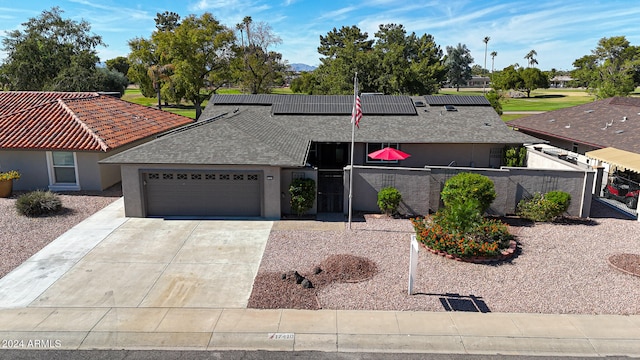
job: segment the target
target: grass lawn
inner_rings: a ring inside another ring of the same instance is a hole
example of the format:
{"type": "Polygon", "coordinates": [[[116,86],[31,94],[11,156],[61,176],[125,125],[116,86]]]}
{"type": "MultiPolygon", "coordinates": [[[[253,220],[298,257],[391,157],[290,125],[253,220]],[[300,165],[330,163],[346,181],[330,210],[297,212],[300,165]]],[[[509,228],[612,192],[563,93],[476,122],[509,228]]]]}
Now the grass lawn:
{"type": "Polygon", "coordinates": [[[505,122],[506,122],[517,119],[522,117],[529,116],[528,114],[503,114],[502,116],[501,114],[501,119],[505,122]]]}

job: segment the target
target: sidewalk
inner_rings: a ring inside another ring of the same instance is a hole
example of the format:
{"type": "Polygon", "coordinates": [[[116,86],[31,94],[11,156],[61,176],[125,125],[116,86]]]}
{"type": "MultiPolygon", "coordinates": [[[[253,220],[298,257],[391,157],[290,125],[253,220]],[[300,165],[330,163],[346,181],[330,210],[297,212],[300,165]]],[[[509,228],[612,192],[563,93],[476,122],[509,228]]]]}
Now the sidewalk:
{"type": "MultiPolygon", "coordinates": [[[[640,357],[640,316],[592,315],[564,315],[493,313],[326,310],[315,311],[282,309],[272,310],[184,305],[138,307],[86,299],[100,306],[81,306],[71,302],[64,306],[55,305],[66,301],[52,299],[48,302],[35,302],[44,292],[49,293],[54,284],[80,261],[96,257],[91,253],[110,233],[129,221],[122,214],[122,200],[118,200],[59,238],[0,281],[0,349],[133,349],[246,350],[356,352],[385,352],[524,355],[550,356],[555,355],[588,357],[601,356],[625,356],[640,357]]],[[[274,228],[287,225],[276,222],[274,228]]]]}

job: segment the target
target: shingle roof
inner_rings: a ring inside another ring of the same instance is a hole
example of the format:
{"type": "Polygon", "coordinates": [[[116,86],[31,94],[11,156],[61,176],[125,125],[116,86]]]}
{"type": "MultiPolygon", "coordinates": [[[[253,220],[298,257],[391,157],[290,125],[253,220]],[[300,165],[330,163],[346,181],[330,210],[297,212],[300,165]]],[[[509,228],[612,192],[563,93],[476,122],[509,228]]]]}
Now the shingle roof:
{"type": "MultiPolygon", "coordinates": [[[[235,104],[222,104],[210,102],[200,118],[215,120],[195,123],[192,129],[185,127],[178,133],[165,136],[151,142],[113,156],[102,162],[115,163],[152,163],[165,164],[174,163],[197,164],[260,165],[303,166],[311,142],[351,142],[351,131],[350,112],[341,114],[274,114],[269,106],[243,104],[240,97],[235,104]]],[[[413,114],[379,115],[364,115],[356,132],[355,141],[360,143],[368,142],[428,143],[519,144],[540,141],[532,137],[509,129],[490,106],[458,106],[458,112],[441,112],[440,108],[421,107],[416,110],[412,103],[424,98],[401,97],[413,107],[413,114]]]]}
{"type": "Polygon", "coordinates": [[[179,163],[192,164],[259,165],[294,166],[304,166],[311,141],[312,140],[282,126],[268,117],[268,110],[261,107],[245,107],[235,113],[231,111],[224,117],[203,123],[197,122],[174,133],[170,133],[155,140],[106,158],[102,163],[131,163],[164,164],[179,163]]]}
{"type": "Polygon", "coordinates": [[[136,141],[193,122],[190,118],[131,103],[109,96],[91,93],[33,92],[0,92],[0,148],[11,149],[63,150],[84,151],[108,151],[136,141]]]}
{"type": "Polygon", "coordinates": [[[568,108],[533,115],[510,121],[508,125],[535,136],[537,134],[558,138],[599,148],[612,147],[640,154],[640,98],[630,98],[614,97],[568,108]]]}

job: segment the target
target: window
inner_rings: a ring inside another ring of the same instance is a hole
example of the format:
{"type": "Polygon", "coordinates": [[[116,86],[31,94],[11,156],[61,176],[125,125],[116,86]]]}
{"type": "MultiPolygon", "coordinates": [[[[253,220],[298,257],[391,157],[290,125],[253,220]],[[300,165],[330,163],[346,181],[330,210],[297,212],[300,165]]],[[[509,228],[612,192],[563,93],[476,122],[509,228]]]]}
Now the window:
{"type": "MultiPolygon", "coordinates": [[[[367,143],[366,146],[366,154],[369,154],[375,151],[381,150],[382,149],[386,147],[389,147],[400,150],[399,147],[398,143],[367,143]]],[[[398,163],[398,161],[396,160],[383,160],[371,159],[370,157],[366,156],[366,162],[369,163],[398,163]]]]}
{"type": "Polygon", "coordinates": [[[72,152],[59,151],[57,152],[47,152],[47,161],[49,169],[49,188],[52,190],[80,190],[80,188],[77,177],[78,174],[76,165],[77,163],[76,154],[72,152]]]}

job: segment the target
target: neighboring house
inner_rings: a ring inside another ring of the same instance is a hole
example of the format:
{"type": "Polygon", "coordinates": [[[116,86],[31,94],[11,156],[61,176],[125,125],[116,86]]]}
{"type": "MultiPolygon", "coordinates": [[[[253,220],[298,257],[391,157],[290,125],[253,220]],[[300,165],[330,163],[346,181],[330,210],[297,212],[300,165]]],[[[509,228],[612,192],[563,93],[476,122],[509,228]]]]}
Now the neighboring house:
{"type": "Polygon", "coordinates": [[[600,165],[592,159],[598,160],[621,169],[627,169],[640,172],[640,98],[624,97],[614,97],[568,108],[533,115],[510,121],[508,125],[522,132],[548,141],[551,145],[577,155],[587,155],[586,163],[590,165],[600,165]],[[599,149],[608,149],[603,152],[599,149]]]}
{"type": "Polygon", "coordinates": [[[50,189],[56,191],[102,190],[121,181],[119,167],[97,164],[102,159],[150,140],[157,134],[194,122],[189,118],[124,101],[117,98],[92,92],[43,92],[25,91],[21,92],[0,92],[0,171],[18,170],[22,175],[20,180],[14,182],[14,190],[50,189]]]}
{"type": "Polygon", "coordinates": [[[555,88],[563,88],[568,87],[568,84],[573,80],[570,76],[564,75],[557,75],[550,79],[550,87],[555,88]]]}
{"type": "MultiPolygon", "coordinates": [[[[313,211],[345,213],[345,185],[344,170],[350,163],[352,132],[351,115],[354,96],[260,95],[214,95],[198,121],[145,144],[112,156],[99,163],[121,165],[126,216],[135,217],[158,216],[230,216],[276,218],[287,212],[288,188],[293,178],[310,177],[317,181],[317,207],[313,211]]],[[[364,116],[355,132],[353,164],[422,169],[426,166],[457,166],[497,168],[501,165],[503,148],[510,146],[539,141],[529,136],[509,129],[483,96],[427,96],[423,97],[367,95],[361,97],[364,116]],[[367,154],[387,146],[397,148],[412,155],[408,159],[400,161],[381,161],[368,158],[367,154]]]]}

